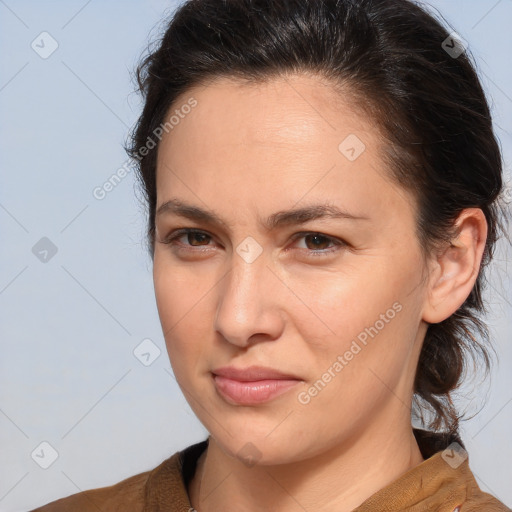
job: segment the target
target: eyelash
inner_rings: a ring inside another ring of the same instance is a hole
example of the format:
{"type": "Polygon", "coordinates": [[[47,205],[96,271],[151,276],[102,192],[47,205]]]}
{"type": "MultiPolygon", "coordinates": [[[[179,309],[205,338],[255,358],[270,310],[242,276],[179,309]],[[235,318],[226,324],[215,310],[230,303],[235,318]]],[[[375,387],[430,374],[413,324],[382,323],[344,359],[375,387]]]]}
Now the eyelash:
{"type": "MultiPolygon", "coordinates": [[[[295,241],[310,235],[315,235],[327,240],[336,246],[327,249],[317,250],[313,250],[305,249],[310,255],[315,257],[328,255],[338,251],[340,247],[348,246],[348,244],[341,240],[324,234],[319,232],[311,231],[297,232],[292,236],[292,240],[295,241]]],[[[192,234],[200,234],[205,235],[210,238],[214,238],[206,232],[200,230],[188,228],[182,228],[173,232],[160,242],[162,243],[177,246],[178,250],[193,252],[204,252],[204,246],[199,246],[195,249],[191,249],[188,247],[195,247],[185,244],[178,244],[174,241],[185,235],[192,234]],[[178,246],[183,245],[187,248],[180,247],[178,246]]]]}

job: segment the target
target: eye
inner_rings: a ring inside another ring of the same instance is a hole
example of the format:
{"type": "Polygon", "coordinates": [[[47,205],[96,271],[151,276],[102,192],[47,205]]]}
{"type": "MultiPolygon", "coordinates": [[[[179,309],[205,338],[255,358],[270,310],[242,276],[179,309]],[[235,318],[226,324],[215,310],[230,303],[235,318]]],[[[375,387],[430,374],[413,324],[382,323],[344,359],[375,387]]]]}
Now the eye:
{"type": "MultiPolygon", "coordinates": [[[[347,243],[339,239],[317,232],[301,232],[293,234],[292,238],[293,242],[303,239],[306,247],[298,248],[307,252],[307,256],[318,256],[327,255],[337,251],[342,247],[348,246],[347,243]]],[[[172,246],[176,246],[178,250],[182,250],[196,252],[203,252],[205,248],[212,247],[209,243],[213,237],[204,231],[188,228],[183,228],[173,232],[160,242],[172,246]],[[184,238],[184,243],[179,240],[184,238]]]]}
{"type": "Polygon", "coordinates": [[[208,241],[212,237],[206,233],[202,231],[187,228],[183,228],[173,232],[163,240],[161,242],[165,244],[189,247],[209,247],[203,243],[208,241]],[[175,243],[181,238],[185,238],[188,243],[175,243]]]}
{"type": "Polygon", "coordinates": [[[304,239],[307,253],[313,256],[320,256],[332,253],[347,245],[345,242],[339,239],[328,236],[318,232],[300,232],[292,236],[293,240],[304,239]],[[329,245],[330,243],[330,247],[325,247],[329,245]]]}

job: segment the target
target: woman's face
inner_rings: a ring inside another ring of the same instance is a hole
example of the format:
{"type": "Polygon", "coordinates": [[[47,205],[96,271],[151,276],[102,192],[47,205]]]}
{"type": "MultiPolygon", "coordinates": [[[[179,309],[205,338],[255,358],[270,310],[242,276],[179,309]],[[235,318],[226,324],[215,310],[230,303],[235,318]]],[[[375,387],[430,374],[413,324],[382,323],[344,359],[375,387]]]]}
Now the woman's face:
{"type": "Polygon", "coordinates": [[[426,328],[421,316],[427,290],[422,282],[423,261],[415,233],[414,202],[406,192],[389,181],[381,156],[383,141],[374,122],[351,109],[350,101],[313,76],[299,75],[258,85],[245,85],[223,78],[207,86],[193,87],[174,104],[168,116],[180,110],[179,121],[162,139],[158,150],[156,233],[154,259],[154,282],[157,305],[174,374],[192,409],[220,446],[229,454],[258,459],[262,465],[302,460],[356,439],[361,433],[391,429],[401,421],[410,426],[410,402],[417,359],[426,328]],[[262,374],[215,378],[214,372],[221,367],[245,368],[262,366],[289,376],[288,380],[262,374]],[[197,233],[177,234],[179,228],[189,228],[197,233]],[[347,213],[335,216],[334,208],[347,213]],[[262,384],[253,381],[269,376],[262,384]]]}

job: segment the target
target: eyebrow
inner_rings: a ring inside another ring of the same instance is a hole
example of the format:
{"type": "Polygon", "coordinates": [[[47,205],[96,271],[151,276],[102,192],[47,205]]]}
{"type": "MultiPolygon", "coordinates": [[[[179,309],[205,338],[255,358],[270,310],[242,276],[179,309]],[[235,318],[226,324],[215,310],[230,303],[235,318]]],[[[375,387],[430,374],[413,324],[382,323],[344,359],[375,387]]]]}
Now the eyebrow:
{"type": "MultiPolygon", "coordinates": [[[[265,220],[259,219],[260,224],[267,230],[271,231],[279,227],[286,226],[303,224],[309,221],[325,218],[343,219],[352,220],[370,220],[370,218],[362,215],[356,215],[331,204],[312,204],[300,208],[296,208],[288,210],[282,210],[272,214],[265,220]]],[[[160,205],[156,211],[155,217],[168,213],[189,219],[193,221],[204,222],[212,225],[219,226],[229,229],[233,227],[232,223],[226,222],[218,215],[214,211],[205,209],[185,202],[177,199],[172,199],[160,205]]]]}

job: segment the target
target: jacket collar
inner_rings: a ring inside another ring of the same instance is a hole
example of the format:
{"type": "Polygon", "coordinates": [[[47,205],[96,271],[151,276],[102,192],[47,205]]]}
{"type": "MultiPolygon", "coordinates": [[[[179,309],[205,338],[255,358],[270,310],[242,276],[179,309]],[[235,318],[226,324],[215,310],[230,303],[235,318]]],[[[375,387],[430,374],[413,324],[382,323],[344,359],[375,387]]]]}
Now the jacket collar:
{"type": "MultiPolygon", "coordinates": [[[[463,445],[459,437],[455,435],[436,433],[418,429],[412,429],[423,456],[426,460],[401,476],[396,480],[370,497],[352,512],[387,512],[436,510],[442,504],[447,512],[457,512],[457,508],[467,499],[468,489],[479,490],[468,464],[463,445]],[[458,457],[458,464],[450,463],[452,457],[458,457]],[[469,485],[461,485],[462,482],[469,485]]],[[[188,481],[194,473],[197,460],[208,445],[207,439],[179,451],[150,472],[145,489],[145,504],[144,511],[159,512],[190,512],[192,509],[187,491],[188,481]]]]}

